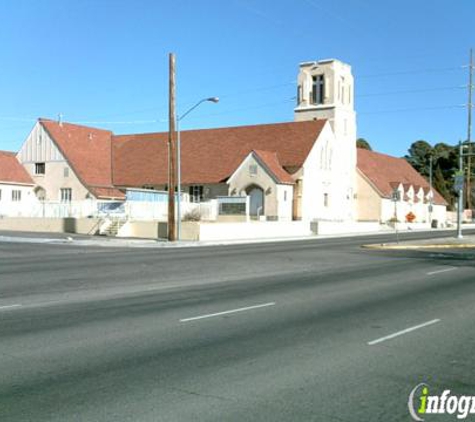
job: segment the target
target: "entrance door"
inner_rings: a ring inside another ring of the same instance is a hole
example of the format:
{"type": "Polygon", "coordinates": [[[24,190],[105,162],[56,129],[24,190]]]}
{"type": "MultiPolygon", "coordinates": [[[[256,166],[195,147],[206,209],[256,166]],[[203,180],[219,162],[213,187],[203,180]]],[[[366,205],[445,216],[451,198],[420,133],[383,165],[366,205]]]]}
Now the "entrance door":
{"type": "Polygon", "coordinates": [[[253,185],[247,189],[247,193],[250,197],[250,216],[255,217],[264,215],[264,194],[263,189],[255,185],[253,185]]]}

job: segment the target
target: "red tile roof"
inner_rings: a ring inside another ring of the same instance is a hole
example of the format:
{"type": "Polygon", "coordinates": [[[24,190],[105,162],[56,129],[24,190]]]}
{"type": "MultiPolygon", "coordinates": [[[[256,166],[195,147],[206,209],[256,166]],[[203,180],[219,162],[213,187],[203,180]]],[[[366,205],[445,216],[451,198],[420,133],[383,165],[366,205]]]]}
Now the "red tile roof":
{"type": "Polygon", "coordinates": [[[258,159],[263,165],[271,174],[275,178],[278,183],[285,184],[294,184],[295,182],[288,172],[284,170],[280,163],[276,152],[265,151],[259,150],[254,150],[253,152],[257,157],[258,159]]]}
{"type": "Polygon", "coordinates": [[[62,154],[67,160],[82,183],[87,188],[97,197],[103,198],[116,197],[124,198],[124,194],[113,187],[112,180],[112,156],[111,152],[112,132],[110,131],[67,123],[60,124],[55,121],[44,119],[40,119],[39,121],[54,141],[62,154]]]}
{"type": "Polygon", "coordinates": [[[15,153],[11,152],[4,151],[0,151],[0,183],[35,185],[32,179],[26,170],[22,165],[17,159],[15,153]]]}
{"type": "MultiPolygon", "coordinates": [[[[429,188],[429,183],[404,159],[390,156],[358,148],[357,151],[357,167],[370,181],[383,197],[390,198],[393,190],[394,182],[402,183],[405,189],[410,185],[422,187],[424,189],[429,188]]],[[[434,188],[434,204],[447,205],[445,200],[434,188]]]]}
{"type": "MultiPolygon", "coordinates": [[[[296,122],[223,128],[185,131],[181,133],[182,167],[182,184],[219,183],[225,181],[252,150],[274,151],[278,154],[281,167],[289,169],[301,168],[327,120],[316,121],[296,122]]],[[[168,163],[167,133],[113,136],[114,172],[114,185],[119,186],[136,186],[166,184],[168,163]]]]}

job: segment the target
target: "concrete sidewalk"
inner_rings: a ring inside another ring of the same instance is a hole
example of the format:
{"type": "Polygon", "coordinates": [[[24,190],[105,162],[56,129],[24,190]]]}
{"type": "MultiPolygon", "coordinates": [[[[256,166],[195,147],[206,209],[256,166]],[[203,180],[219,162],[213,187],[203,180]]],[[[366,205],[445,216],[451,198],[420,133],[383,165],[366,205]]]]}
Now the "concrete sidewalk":
{"type": "MultiPolygon", "coordinates": [[[[218,241],[182,241],[172,242],[162,239],[121,238],[113,237],[97,236],[63,233],[48,233],[28,232],[0,231],[0,242],[42,244],[107,247],[114,248],[118,247],[133,248],[160,248],[164,247],[171,248],[235,245],[295,241],[354,237],[377,236],[387,236],[394,232],[390,230],[382,230],[377,232],[354,233],[327,235],[318,235],[300,236],[280,238],[249,239],[218,241]]],[[[407,249],[410,245],[414,245],[419,241],[405,241],[398,244],[391,243],[367,245],[370,248],[388,248],[393,245],[400,249],[405,244],[407,249]]],[[[455,233],[453,229],[423,229],[421,230],[406,230],[399,232],[402,234],[406,233],[445,232],[449,234],[455,233]]],[[[467,225],[463,228],[470,229],[474,229],[475,225],[467,225]]],[[[448,237],[444,239],[447,243],[455,238],[448,237]]],[[[435,240],[426,240],[427,244],[435,243],[435,240]]],[[[463,244],[467,244],[466,239],[463,239],[463,244]]],[[[473,243],[475,243],[475,239],[471,236],[473,243]]]]}
{"type": "Polygon", "coordinates": [[[395,242],[380,244],[363,245],[364,248],[386,250],[422,250],[445,249],[475,249],[475,235],[467,235],[462,238],[456,238],[456,236],[433,239],[414,240],[395,242]]]}

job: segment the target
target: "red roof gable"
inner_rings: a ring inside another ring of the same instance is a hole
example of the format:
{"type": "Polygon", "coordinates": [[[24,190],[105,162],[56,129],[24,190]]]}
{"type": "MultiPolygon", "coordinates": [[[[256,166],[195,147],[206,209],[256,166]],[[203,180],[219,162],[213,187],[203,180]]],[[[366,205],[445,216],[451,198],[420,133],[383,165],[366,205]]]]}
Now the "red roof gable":
{"type": "Polygon", "coordinates": [[[265,167],[277,181],[278,183],[285,184],[294,184],[295,182],[288,172],[284,170],[279,161],[277,154],[274,152],[264,151],[258,150],[254,150],[253,152],[265,167]]]}
{"type": "Polygon", "coordinates": [[[15,153],[11,152],[4,151],[0,151],[0,183],[21,184],[34,185],[33,180],[25,169],[17,159],[15,153]]]}
{"type": "MultiPolygon", "coordinates": [[[[284,123],[186,131],[181,132],[182,184],[220,183],[226,180],[253,149],[276,152],[280,160],[270,158],[272,168],[277,167],[275,161],[280,162],[280,167],[289,168],[300,168],[303,164],[327,120],[284,123]]],[[[118,186],[136,186],[166,184],[168,163],[167,133],[156,133],[152,134],[113,136],[114,174],[114,183],[118,186]]],[[[283,177],[279,170],[275,170],[283,177]]]]}
{"type": "MultiPolygon", "coordinates": [[[[394,187],[394,182],[402,183],[405,190],[411,185],[429,189],[429,183],[404,159],[390,156],[358,148],[357,151],[357,167],[371,182],[383,197],[390,198],[394,187]]],[[[447,205],[445,199],[433,188],[434,196],[434,204],[447,205]]]]}
{"type": "Polygon", "coordinates": [[[112,132],[110,131],[67,123],[60,123],[51,120],[41,119],[39,121],[56,144],[62,154],[67,160],[82,183],[97,197],[103,198],[116,197],[124,197],[123,193],[113,187],[112,182],[112,161],[111,146],[112,132]]]}

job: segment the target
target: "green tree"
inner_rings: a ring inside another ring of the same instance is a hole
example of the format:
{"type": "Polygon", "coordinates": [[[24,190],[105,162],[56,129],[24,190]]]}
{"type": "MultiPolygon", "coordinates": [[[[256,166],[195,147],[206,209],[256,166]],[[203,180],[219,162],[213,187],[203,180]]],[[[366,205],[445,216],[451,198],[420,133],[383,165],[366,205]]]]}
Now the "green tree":
{"type": "Polygon", "coordinates": [[[437,165],[434,172],[433,181],[433,187],[436,191],[440,193],[449,204],[451,208],[454,203],[454,195],[452,187],[453,183],[452,179],[447,180],[444,176],[440,166],[437,165]]]}
{"type": "Polygon", "coordinates": [[[451,208],[455,202],[455,195],[453,189],[454,175],[458,168],[458,153],[456,147],[443,143],[438,143],[433,147],[427,142],[423,140],[418,140],[411,145],[405,158],[414,168],[428,180],[430,176],[430,162],[432,157],[433,181],[433,186],[444,198],[448,203],[451,208]]]}
{"type": "Polygon", "coordinates": [[[366,139],[362,138],[358,138],[356,142],[356,143],[357,148],[365,149],[371,151],[372,151],[372,149],[369,143],[366,139]]]}
{"type": "Polygon", "coordinates": [[[429,177],[430,158],[433,152],[432,146],[427,142],[423,140],[418,140],[411,145],[408,151],[409,154],[405,156],[405,159],[421,174],[426,177],[429,177]]]}

